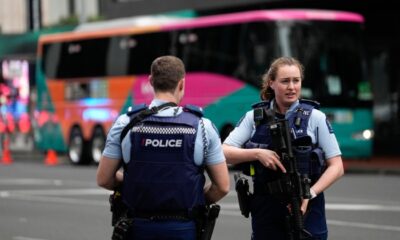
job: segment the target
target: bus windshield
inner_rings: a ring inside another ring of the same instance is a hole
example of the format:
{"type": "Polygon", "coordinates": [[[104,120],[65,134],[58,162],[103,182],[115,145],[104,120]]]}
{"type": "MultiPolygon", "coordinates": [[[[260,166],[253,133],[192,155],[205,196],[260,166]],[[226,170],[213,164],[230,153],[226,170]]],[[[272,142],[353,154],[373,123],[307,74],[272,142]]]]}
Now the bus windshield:
{"type": "Polygon", "coordinates": [[[302,94],[304,98],[317,99],[321,102],[324,107],[372,107],[372,96],[369,83],[364,73],[365,64],[363,60],[362,38],[361,25],[357,23],[341,22],[319,21],[298,22],[278,22],[279,36],[286,37],[290,41],[280,41],[282,43],[282,55],[288,55],[297,56],[302,62],[305,67],[305,78],[303,84],[302,94]]]}

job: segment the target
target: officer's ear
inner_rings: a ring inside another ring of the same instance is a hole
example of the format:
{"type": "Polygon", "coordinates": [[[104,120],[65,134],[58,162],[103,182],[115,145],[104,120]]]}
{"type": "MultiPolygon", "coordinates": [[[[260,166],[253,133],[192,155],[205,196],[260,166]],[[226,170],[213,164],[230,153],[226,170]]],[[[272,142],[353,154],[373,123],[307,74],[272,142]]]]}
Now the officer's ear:
{"type": "Polygon", "coordinates": [[[148,77],[149,83],[150,81],[151,86],[153,86],[153,82],[152,75],[149,75],[148,77]]]}
{"type": "Polygon", "coordinates": [[[178,89],[181,91],[184,90],[185,82],[185,78],[183,78],[179,81],[178,85],[178,89]]]}
{"type": "Polygon", "coordinates": [[[274,81],[270,80],[268,80],[268,85],[271,90],[274,90],[273,85],[274,81]]]}

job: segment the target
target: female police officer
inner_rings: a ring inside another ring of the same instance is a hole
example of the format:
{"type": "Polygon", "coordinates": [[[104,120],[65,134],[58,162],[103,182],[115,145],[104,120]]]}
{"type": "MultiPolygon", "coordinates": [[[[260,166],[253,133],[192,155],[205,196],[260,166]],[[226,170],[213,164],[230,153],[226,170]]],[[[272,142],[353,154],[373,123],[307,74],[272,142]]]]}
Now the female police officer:
{"type": "MultiPolygon", "coordinates": [[[[310,138],[310,149],[304,153],[294,152],[296,159],[302,167],[301,172],[311,175],[311,200],[303,199],[301,205],[301,211],[305,213],[308,205],[310,205],[304,220],[305,229],[312,234],[313,239],[327,239],[327,228],[325,214],[325,204],[323,192],[327,188],[344,174],[340,149],[332,129],[324,113],[317,109],[318,103],[299,99],[303,78],[303,67],[296,59],[288,57],[282,57],[274,60],[263,78],[263,87],[261,91],[261,97],[264,101],[254,105],[254,108],[273,109],[275,119],[287,119],[293,138],[310,138]],[[310,163],[312,154],[317,156],[319,164],[310,163]]],[[[242,119],[224,142],[223,147],[227,162],[233,164],[256,161],[262,163],[253,165],[261,169],[254,169],[258,174],[253,177],[254,185],[254,192],[250,202],[250,210],[252,218],[252,239],[261,240],[270,239],[274,240],[287,239],[287,230],[285,226],[285,217],[289,211],[288,206],[267,191],[263,191],[261,185],[269,181],[274,181],[277,175],[281,175],[287,171],[281,161],[280,157],[276,152],[271,150],[271,136],[268,132],[266,127],[257,125],[254,120],[254,110],[250,110],[242,119]]]]}
{"type": "Polygon", "coordinates": [[[229,176],[219,137],[212,124],[208,119],[203,118],[201,110],[195,107],[177,107],[184,95],[185,71],[182,61],[174,56],[163,56],[154,60],[151,66],[150,82],[154,89],[155,97],[148,108],[143,105],[136,106],[127,114],[120,115],[108,133],[106,144],[97,172],[97,182],[99,186],[112,190],[122,183],[122,199],[129,209],[129,213],[133,220],[133,225],[129,230],[127,239],[196,239],[195,223],[192,218],[196,207],[215,202],[225,196],[229,190],[229,176]],[[129,128],[129,132],[120,144],[121,132],[130,121],[143,111],[151,109],[150,114],[145,117],[141,117],[140,121],[129,128]],[[205,167],[212,183],[205,186],[205,179],[203,173],[205,167]],[[117,171],[123,160],[124,172],[117,171]]]}

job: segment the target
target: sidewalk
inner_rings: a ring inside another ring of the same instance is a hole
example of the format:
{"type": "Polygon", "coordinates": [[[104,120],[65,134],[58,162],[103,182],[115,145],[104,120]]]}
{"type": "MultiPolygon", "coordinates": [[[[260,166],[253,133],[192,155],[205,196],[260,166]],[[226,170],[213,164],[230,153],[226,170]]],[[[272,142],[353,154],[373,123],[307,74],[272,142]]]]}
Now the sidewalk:
{"type": "Polygon", "coordinates": [[[364,160],[358,159],[343,159],[344,163],[345,173],[359,173],[382,174],[393,174],[400,175],[400,156],[376,156],[369,159],[364,160]]]}

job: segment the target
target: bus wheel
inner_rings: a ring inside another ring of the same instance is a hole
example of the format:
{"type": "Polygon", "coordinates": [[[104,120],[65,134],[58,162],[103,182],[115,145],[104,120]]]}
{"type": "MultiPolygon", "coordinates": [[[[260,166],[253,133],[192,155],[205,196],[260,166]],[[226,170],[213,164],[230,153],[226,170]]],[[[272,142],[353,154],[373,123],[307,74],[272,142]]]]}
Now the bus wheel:
{"type": "Polygon", "coordinates": [[[223,141],[227,138],[229,134],[234,128],[235,127],[231,124],[227,124],[222,127],[220,137],[221,135],[221,141],[223,141]]]}
{"type": "Polygon", "coordinates": [[[75,127],[71,130],[70,135],[69,141],[68,152],[69,158],[72,164],[78,165],[87,164],[90,159],[88,161],[88,159],[85,155],[86,150],[85,143],[81,129],[79,127],[75,127]]]}
{"type": "Polygon", "coordinates": [[[99,164],[105,144],[105,139],[106,137],[104,132],[102,128],[100,127],[96,127],[94,130],[91,141],[91,157],[93,161],[95,164],[99,164]]]}

